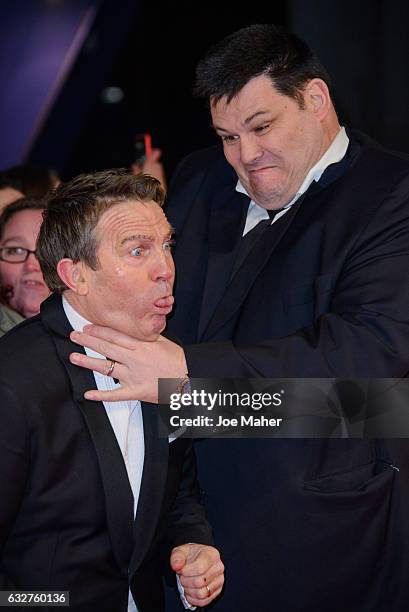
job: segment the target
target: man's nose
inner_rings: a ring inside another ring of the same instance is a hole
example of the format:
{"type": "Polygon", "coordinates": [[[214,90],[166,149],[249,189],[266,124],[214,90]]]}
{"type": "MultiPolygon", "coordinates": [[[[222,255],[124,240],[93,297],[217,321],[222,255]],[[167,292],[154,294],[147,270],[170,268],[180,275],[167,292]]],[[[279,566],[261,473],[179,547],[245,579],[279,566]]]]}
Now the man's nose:
{"type": "Polygon", "coordinates": [[[164,280],[168,281],[172,279],[174,275],[174,265],[172,256],[170,251],[162,251],[156,259],[154,267],[152,272],[154,280],[164,280]]]}
{"type": "Polygon", "coordinates": [[[240,144],[240,152],[241,160],[243,164],[252,164],[263,156],[263,152],[257,139],[251,134],[241,137],[240,144]]]}

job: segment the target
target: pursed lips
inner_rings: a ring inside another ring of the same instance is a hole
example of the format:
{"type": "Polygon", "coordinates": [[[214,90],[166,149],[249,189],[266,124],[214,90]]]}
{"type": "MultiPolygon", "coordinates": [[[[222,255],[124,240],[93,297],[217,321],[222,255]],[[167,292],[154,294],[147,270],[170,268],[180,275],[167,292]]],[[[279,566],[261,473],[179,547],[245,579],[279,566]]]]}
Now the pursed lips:
{"type": "Polygon", "coordinates": [[[277,166],[275,165],[270,165],[266,166],[249,169],[247,170],[249,174],[254,173],[262,172],[264,171],[268,171],[277,168],[277,166]]]}
{"type": "Polygon", "coordinates": [[[155,307],[158,311],[158,313],[165,315],[170,313],[173,307],[174,302],[174,298],[173,295],[169,295],[158,298],[153,303],[155,307]]]}

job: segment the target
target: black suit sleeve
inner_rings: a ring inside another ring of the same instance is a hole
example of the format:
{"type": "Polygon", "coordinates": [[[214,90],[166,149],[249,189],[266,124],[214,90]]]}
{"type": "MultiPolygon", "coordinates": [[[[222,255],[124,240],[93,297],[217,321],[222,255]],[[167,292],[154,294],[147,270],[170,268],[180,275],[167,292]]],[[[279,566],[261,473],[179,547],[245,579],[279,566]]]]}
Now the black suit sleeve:
{"type": "Polygon", "coordinates": [[[0,547],[3,547],[19,509],[22,500],[27,478],[29,458],[28,425],[22,412],[21,407],[14,394],[5,382],[0,379],[0,489],[1,493],[0,500],[0,547]]]}
{"type": "Polygon", "coordinates": [[[409,178],[407,177],[391,187],[390,192],[367,225],[358,236],[338,278],[332,297],[330,311],[314,321],[312,325],[298,330],[294,334],[284,337],[268,338],[254,346],[235,346],[233,342],[219,342],[185,346],[189,372],[192,377],[249,377],[253,376],[276,377],[402,377],[409,371],[409,178]]]}
{"type": "Polygon", "coordinates": [[[182,451],[184,455],[179,488],[177,496],[172,509],[168,515],[168,520],[167,539],[170,548],[183,544],[191,542],[201,544],[213,545],[213,540],[211,528],[206,519],[204,508],[200,501],[200,497],[196,471],[196,463],[193,445],[191,440],[181,440],[170,443],[170,452],[172,449],[172,445],[179,445],[183,446],[182,451]]]}

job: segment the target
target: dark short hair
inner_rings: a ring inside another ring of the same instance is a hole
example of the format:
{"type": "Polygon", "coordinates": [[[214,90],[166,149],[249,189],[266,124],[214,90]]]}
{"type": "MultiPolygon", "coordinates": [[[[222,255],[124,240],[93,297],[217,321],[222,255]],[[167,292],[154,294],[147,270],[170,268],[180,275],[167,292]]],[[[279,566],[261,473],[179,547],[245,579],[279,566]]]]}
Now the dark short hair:
{"type": "Polygon", "coordinates": [[[281,26],[264,24],[257,24],[243,28],[231,34],[212,47],[199,63],[196,70],[195,95],[205,98],[212,102],[217,102],[225,96],[229,103],[251,79],[264,75],[270,78],[278,92],[296,100],[300,107],[304,106],[302,93],[307,82],[314,78],[321,78],[330,88],[330,77],[313,50],[302,40],[281,26]]]}
{"type": "Polygon", "coordinates": [[[43,199],[25,198],[21,198],[9,204],[4,207],[0,215],[0,240],[2,239],[4,232],[6,226],[9,220],[16,214],[22,211],[27,210],[44,210],[47,206],[47,202],[43,199]]]}
{"type": "Polygon", "coordinates": [[[148,175],[140,174],[136,176],[123,169],[114,169],[88,174],[82,174],[68,182],[61,184],[46,197],[48,202],[37,243],[37,255],[45,281],[50,290],[61,293],[67,288],[58,275],[57,264],[62,258],[69,258],[75,262],[82,261],[95,271],[99,265],[97,254],[98,244],[95,229],[103,213],[114,205],[129,201],[148,202],[154,200],[158,205],[163,206],[165,194],[158,180],[148,175]]]}

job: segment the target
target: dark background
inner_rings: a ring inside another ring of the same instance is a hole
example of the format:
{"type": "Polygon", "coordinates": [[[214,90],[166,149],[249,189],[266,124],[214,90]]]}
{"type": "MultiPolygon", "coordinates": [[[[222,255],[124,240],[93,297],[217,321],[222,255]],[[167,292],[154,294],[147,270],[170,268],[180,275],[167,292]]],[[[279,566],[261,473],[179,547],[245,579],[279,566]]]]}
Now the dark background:
{"type": "MultiPolygon", "coordinates": [[[[128,165],[133,156],[133,137],[136,132],[151,132],[154,146],[163,149],[163,161],[169,178],[178,161],[189,152],[217,141],[211,131],[208,111],[204,102],[194,99],[191,93],[196,63],[209,46],[234,30],[252,23],[278,23],[287,26],[314,47],[333,78],[335,102],[342,122],[367,132],[381,143],[394,149],[409,152],[409,73],[407,69],[409,46],[407,31],[409,4],[406,0],[345,0],[341,1],[305,0],[270,1],[267,6],[257,3],[240,8],[234,3],[148,2],[106,0],[87,3],[96,6],[96,17],[35,141],[19,161],[54,166],[65,180],[79,172],[128,165]],[[106,103],[103,98],[106,87],[119,87],[124,96],[118,103],[106,103]]],[[[56,12],[71,3],[61,0],[33,1],[33,4],[56,12]]]]}

